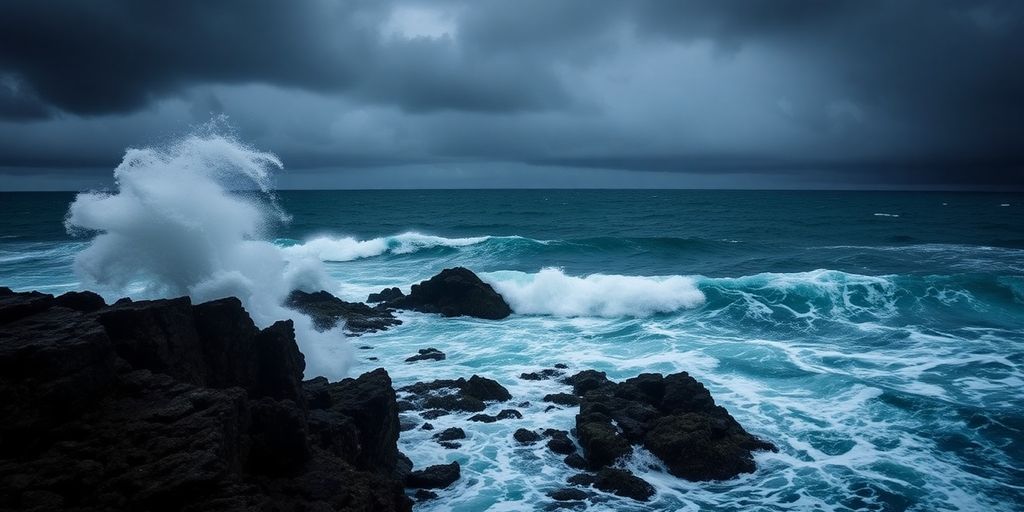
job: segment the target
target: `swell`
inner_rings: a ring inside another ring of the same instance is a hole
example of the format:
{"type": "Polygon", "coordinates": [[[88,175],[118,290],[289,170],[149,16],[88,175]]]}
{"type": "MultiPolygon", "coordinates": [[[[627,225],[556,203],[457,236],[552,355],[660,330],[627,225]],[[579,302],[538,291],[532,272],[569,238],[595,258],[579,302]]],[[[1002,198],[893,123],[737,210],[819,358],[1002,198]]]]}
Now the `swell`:
{"type": "Polygon", "coordinates": [[[890,324],[928,323],[939,320],[948,323],[969,320],[974,326],[985,318],[1022,323],[1021,306],[1024,302],[1024,276],[975,274],[948,276],[883,275],[872,276],[825,269],[793,273],[763,273],[733,278],[694,276],[634,276],[603,274],[572,276],[557,268],[546,268],[534,273],[502,271],[481,274],[483,279],[493,285],[519,314],[567,317],[644,317],[663,314],[687,312],[708,321],[722,320],[732,324],[743,322],[811,329],[822,322],[852,324],[883,322],[890,324]]]}

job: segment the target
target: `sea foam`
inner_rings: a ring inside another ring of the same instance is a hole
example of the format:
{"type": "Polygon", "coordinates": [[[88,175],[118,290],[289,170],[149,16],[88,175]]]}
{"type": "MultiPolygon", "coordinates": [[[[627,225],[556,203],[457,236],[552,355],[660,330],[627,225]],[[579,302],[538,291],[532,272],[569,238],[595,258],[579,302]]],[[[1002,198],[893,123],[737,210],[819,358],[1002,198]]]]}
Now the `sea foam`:
{"type": "Polygon", "coordinates": [[[482,279],[488,282],[505,298],[516,313],[549,315],[567,317],[589,316],[610,318],[628,316],[641,317],[659,313],[666,313],[698,306],[706,300],[692,278],[681,276],[653,277],[593,274],[583,277],[571,276],[556,268],[546,268],[534,274],[512,271],[503,271],[481,275],[482,279]]]}
{"type": "Polygon", "coordinates": [[[311,257],[324,261],[342,262],[388,254],[409,254],[420,250],[438,247],[447,247],[456,248],[479,244],[490,240],[490,236],[458,238],[448,238],[412,232],[407,232],[398,235],[361,240],[351,237],[338,237],[320,236],[299,244],[289,246],[284,249],[286,254],[302,257],[311,257]]]}
{"type": "Polygon", "coordinates": [[[214,121],[191,134],[163,146],[129,149],[114,173],[116,191],[80,193],[70,206],[65,222],[68,232],[94,235],[90,244],[75,257],[74,270],[85,286],[146,299],[188,295],[198,302],[230,296],[239,297],[257,324],[264,327],[280,319],[293,318],[300,347],[307,357],[308,375],[343,376],[348,365],[347,344],[337,342],[338,333],[317,333],[307,317],[280,306],[291,289],[329,289],[329,282],[319,260],[283,252],[277,245],[259,239],[269,225],[288,218],[276,205],[271,192],[272,172],[284,166],[274,154],[256,150],[223,133],[223,121],[214,121]]]}

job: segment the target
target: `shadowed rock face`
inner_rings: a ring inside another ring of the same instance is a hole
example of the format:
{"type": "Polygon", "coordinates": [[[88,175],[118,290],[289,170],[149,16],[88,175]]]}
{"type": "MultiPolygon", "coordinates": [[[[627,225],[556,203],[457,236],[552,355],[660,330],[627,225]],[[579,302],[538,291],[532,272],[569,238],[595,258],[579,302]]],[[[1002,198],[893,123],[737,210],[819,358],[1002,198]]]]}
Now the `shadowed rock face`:
{"type": "Polygon", "coordinates": [[[397,309],[405,309],[429,313],[435,313],[446,317],[465,316],[496,320],[509,316],[513,312],[505,300],[488,284],[481,281],[477,275],[462,266],[450,269],[446,269],[437,275],[411,287],[410,294],[386,302],[386,306],[397,309]]]}
{"type": "Polygon", "coordinates": [[[390,309],[382,304],[370,307],[366,304],[357,302],[346,302],[325,291],[311,293],[295,290],[288,296],[285,305],[311,317],[315,328],[322,331],[331,329],[344,322],[346,329],[351,333],[356,335],[364,333],[385,330],[392,326],[402,324],[401,320],[395,318],[390,309]]]}
{"type": "Polygon", "coordinates": [[[382,369],[332,384],[321,378],[302,383],[304,360],[295,343],[291,321],[282,321],[260,331],[236,299],[225,299],[193,306],[187,298],[123,303],[107,307],[93,293],[55,297],[36,293],[21,294],[0,289],[0,404],[0,510],[410,510],[401,486],[409,469],[397,451],[398,425],[397,405],[389,376],[382,369]]]}
{"type": "Polygon", "coordinates": [[[610,382],[603,373],[589,370],[565,379],[581,397],[579,414],[576,419],[577,436],[588,464],[592,469],[605,468],[632,451],[632,445],[642,445],[662,460],[673,475],[690,480],[716,480],[732,478],[756,470],[751,451],[776,449],[772,444],[761,440],[746,432],[723,407],[716,405],[707,388],[684,372],[663,376],[659,374],[643,374],[620,383],[610,382]]]}

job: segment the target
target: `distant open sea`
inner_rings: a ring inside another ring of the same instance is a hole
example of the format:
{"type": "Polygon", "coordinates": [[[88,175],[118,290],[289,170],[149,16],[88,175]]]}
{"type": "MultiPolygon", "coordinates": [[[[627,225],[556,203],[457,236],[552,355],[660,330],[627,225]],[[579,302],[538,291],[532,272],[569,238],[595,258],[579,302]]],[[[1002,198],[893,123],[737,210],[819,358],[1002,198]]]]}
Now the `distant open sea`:
{"type": "MultiPolygon", "coordinates": [[[[508,299],[516,314],[505,320],[449,319],[403,312],[404,326],[339,342],[374,347],[356,352],[352,375],[383,365],[399,386],[423,380],[478,374],[501,381],[524,406],[524,420],[469,424],[458,414],[434,420],[437,430],[460,425],[469,435],[459,450],[444,450],[418,429],[403,433],[399,447],[419,466],[459,460],[464,478],[416,510],[534,510],[549,506],[547,494],[574,472],[547,450],[518,446],[510,436],[518,427],[571,429],[576,409],[545,410],[543,395],[564,390],[556,381],[521,381],[518,374],[564,362],[574,370],[595,368],[618,380],[642,373],[686,371],[702,381],[747,430],[778,445],[781,452],[757,454],[758,472],[725,482],[687,483],[659,471],[655,459],[639,452],[628,465],[659,490],[650,504],[605,496],[589,510],[1024,510],[1024,194],[986,193],[543,190],[430,191],[283,191],[277,198],[292,220],[265,228],[267,241],[322,260],[341,297],[354,301],[390,285],[407,288],[447,267],[464,266],[478,273],[508,299]],[[428,346],[448,353],[445,361],[408,364],[403,359],[428,346]]],[[[83,288],[72,267],[75,255],[89,244],[89,234],[71,236],[62,224],[73,193],[0,193],[0,286],[54,293],[83,288]]],[[[99,290],[111,301],[124,290],[99,290]]]]}

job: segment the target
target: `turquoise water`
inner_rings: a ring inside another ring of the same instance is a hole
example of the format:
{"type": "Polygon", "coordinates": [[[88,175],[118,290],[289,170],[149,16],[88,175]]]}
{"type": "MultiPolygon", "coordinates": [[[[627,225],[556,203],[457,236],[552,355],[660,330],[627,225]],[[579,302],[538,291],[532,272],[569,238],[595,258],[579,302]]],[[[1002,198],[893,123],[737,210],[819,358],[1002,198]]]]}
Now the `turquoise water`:
{"type": "MultiPolygon", "coordinates": [[[[550,502],[544,495],[574,472],[545,450],[518,448],[510,436],[517,427],[571,428],[575,410],[544,411],[543,395],[564,390],[555,382],[519,381],[518,374],[564,362],[573,369],[598,368],[619,379],[645,372],[690,371],[749,430],[779,445],[779,454],[759,454],[757,473],[726,482],[688,484],[660,472],[654,459],[640,451],[626,464],[658,487],[656,500],[646,505],[602,495],[590,510],[1020,510],[1024,503],[1024,197],[1018,194],[674,191],[281,191],[279,201],[291,221],[266,227],[265,236],[288,254],[321,259],[337,294],[356,301],[385,286],[407,286],[457,264],[473,269],[505,295],[517,314],[498,322],[404,314],[404,326],[352,340],[373,350],[353,350],[352,374],[384,365],[399,386],[421,380],[479,374],[500,380],[523,406],[524,420],[475,425],[454,414],[431,422],[439,429],[459,425],[470,435],[460,450],[443,450],[418,429],[402,434],[402,448],[418,466],[458,459],[463,465],[463,479],[421,510],[543,510],[550,502]],[[406,365],[402,360],[427,346],[447,352],[446,361],[406,365]]],[[[53,292],[84,287],[72,268],[74,256],[90,244],[89,234],[67,235],[62,222],[73,194],[0,194],[0,285],[53,292]]],[[[110,299],[142,288],[101,290],[110,299]]]]}

